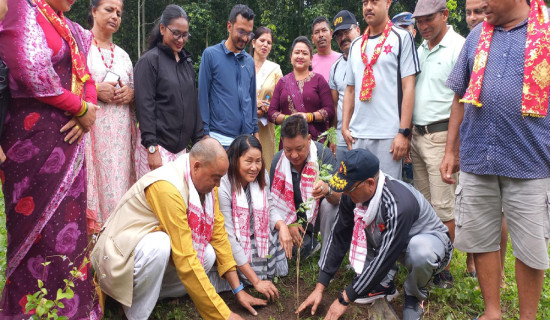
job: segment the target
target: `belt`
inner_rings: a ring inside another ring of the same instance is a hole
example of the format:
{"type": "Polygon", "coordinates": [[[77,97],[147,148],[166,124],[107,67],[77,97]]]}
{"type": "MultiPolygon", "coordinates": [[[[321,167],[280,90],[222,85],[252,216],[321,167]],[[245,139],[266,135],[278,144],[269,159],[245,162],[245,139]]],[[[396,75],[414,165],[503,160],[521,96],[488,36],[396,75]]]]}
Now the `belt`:
{"type": "Polygon", "coordinates": [[[423,135],[428,133],[432,133],[446,131],[448,130],[449,121],[448,119],[446,120],[440,121],[438,122],[423,126],[418,125],[414,125],[420,135],[423,135]]]}

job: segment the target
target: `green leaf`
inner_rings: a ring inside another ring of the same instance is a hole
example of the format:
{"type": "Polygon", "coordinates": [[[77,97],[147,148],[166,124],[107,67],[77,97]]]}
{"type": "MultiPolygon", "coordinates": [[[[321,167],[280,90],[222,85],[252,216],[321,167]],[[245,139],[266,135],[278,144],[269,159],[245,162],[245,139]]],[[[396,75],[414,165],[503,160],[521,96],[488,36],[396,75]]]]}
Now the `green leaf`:
{"type": "Polygon", "coordinates": [[[64,304],[60,301],[58,301],[57,304],[58,307],[62,309],[64,308],[64,304]]]}
{"type": "Polygon", "coordinates": [[[49,300],[45,302],[44,306],[49,310],[53,307],[54,307],[55,303],[53,301],[49,300]]]}
{"type": "Polygon", "coordinates": [[[39,279],[38,280],[38,287],[41,288],[43,287],[43,281],[39,279]]]}
{"type": "Polygon", "coordinates": [[[39,305],[36,309],[36,314],[40,317],[42,317],[46,311],[44,307],[40,305],[40,307],[39,305]]]}

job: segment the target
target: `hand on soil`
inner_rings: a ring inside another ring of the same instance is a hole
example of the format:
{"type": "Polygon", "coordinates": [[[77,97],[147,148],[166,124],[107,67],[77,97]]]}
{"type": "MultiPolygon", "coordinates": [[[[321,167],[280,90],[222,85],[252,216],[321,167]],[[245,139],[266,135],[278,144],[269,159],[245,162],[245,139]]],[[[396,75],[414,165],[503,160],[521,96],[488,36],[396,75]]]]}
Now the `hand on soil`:
{"type": "Polygon", "coordinates": [[[296,314],[298,314],[305,310],[307,307],[312,306],[311,313],[311,315],[314,315],[322,299],[323,293],[323,292],[318,290],[314,290],[302,304],[301,304],[296,312],[296,314]]]}
{"type": "Polygon", "coordinates": [[[265,306],[267,305],[267,301],[250,296],[248,293],[243,290],[241,290],[236,296],[238,301],[241,305],[243,307],[249,311],[252,315],[256,316],[258,314],[257,313],[253,307],[254,306],[265,306]]]}
{"type": "Polygon", "coordinates": [[[254,286],[256,290],[266,296],[268,300],[275,301],[275,299],[279,299],[279,293],[276,287],[275,287],[271,281],[261,280],[254,286]]]}

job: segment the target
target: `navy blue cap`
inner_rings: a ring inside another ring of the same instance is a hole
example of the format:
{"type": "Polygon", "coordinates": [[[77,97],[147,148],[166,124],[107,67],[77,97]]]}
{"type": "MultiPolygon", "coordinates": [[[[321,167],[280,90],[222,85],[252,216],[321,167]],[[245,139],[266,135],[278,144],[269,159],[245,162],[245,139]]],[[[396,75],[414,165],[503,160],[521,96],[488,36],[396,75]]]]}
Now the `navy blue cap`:
{"type": "Polygon", "coordinates": [[[356,181],[363,181],[374,176],[379,170],[379,159],[371,152],[365,149],[355,149],[345,153],[339,169],[330,180],[329,185],[332,190],[336,192],[342,192],[348,190],[356,181]]]}
{"type": "Polygon", "coordinates": [[[352,25],[357,25],[357,21],[355,15],[350,12],[347,10],[342,10],[334,17],[333,22],[333,32],[335,33],[340,30],[345,30],[350,29],[352,25]]]}
{"type": "Polygon", "coordinates": [[[406,27],[410,25],[415,23],[415,19],[412,17],[412,13],[408,12],[403,12],[396,15],[392,18],[392,23],[397,26],[402,27],[406,27]]]}

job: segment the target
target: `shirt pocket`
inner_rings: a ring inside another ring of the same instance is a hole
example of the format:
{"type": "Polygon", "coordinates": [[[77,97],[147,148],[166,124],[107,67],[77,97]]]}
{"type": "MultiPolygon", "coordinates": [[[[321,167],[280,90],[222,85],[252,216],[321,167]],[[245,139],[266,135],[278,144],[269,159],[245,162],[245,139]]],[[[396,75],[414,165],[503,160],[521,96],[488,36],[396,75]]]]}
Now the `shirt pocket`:
{"type": "Polygon", "coordinates": [[[454,207],[455,215],[455,222],[457,227],[462,227],[464,218],[464,211],[462,207],[463,205],[463,189],[461,185],[459,184],[456,189],[455,192],[455,209],[454,207]]]}

